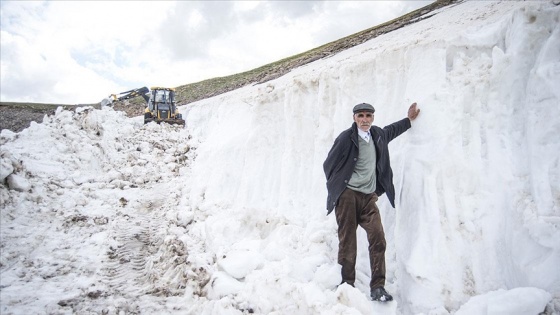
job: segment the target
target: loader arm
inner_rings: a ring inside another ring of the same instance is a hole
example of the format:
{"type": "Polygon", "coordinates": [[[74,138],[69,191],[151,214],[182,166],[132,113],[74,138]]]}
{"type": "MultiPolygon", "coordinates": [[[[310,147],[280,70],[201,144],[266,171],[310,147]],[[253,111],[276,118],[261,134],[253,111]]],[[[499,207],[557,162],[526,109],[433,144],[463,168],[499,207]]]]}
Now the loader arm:
{"type": "Polygon", "coordinates": [[[120,101],[138,96],[142,96],[146,101],[146,103],[149,99],[149,96],[145,95],[150,91],[147,87],[141,87],[143,88],[134,89],[127,91],[119,93],[119,94],[118,100],[120,101]]]}

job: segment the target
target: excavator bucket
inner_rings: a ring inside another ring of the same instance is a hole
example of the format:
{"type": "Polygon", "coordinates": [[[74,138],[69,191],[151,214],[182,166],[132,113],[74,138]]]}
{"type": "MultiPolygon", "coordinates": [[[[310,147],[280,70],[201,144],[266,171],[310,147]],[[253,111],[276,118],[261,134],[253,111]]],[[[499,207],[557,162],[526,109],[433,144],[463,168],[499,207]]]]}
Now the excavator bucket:
{"type": "Polygon", "coordinates": [[[185,120],[181,118],[157,118],[152,117],[148,114],[145,114],[144,121],[145,124],[153,121],[159,124],[163,122],[166,123],[173,125],[178,125],[185,126],[185,120]]]}
{"type": "Polygon", "coordinates": [[[176,118],[177,119],[163,119],[158,122],[164,122],[173,125],[180,125],[185,126],[185,120],[176,118]]]}

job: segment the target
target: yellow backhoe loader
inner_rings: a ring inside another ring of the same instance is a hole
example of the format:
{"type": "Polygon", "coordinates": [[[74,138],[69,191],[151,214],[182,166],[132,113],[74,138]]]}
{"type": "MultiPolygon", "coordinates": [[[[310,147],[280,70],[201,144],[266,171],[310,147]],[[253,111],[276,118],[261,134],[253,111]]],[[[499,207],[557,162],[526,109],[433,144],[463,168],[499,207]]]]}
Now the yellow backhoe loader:
{"type": "Polygon", "coordinates": [[[165,122],[170,124],[185,125],[185,121],[180,113],[178,112],[175,100],[175,90],[172,88],[156,87],[152,87],[149,92],[149,96],[144,95],[144,97],[147,101],[148,105],[144,114],[144,123],[148,123],[154,121],[158,123],[165,122]]]}

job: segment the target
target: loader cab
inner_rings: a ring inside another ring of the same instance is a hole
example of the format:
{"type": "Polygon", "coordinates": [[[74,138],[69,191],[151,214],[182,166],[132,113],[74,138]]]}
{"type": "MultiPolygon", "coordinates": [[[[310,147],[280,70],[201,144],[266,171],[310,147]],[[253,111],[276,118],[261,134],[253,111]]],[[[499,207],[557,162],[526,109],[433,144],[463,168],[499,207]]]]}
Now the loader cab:
{"type": "Polygon", "coordinates": [[[150,111],[161,110],[173,110],[175,105],[174,95],[174,91],[170,89],[156,89],[152,91],[150,97],[149,104],[148,104],[150,111]]]}
{"type": "Polygon", "coordinates": [[[184,125],[185,121],[182,119],[182,115],[178,112],[175,101],[175,90],[171,88],[152,87],[148,101],[148,105],[144,117],[144,122],[147,123],[155,120],[157,123],[164,122],[172,124],[177,124],[184,125]]]}

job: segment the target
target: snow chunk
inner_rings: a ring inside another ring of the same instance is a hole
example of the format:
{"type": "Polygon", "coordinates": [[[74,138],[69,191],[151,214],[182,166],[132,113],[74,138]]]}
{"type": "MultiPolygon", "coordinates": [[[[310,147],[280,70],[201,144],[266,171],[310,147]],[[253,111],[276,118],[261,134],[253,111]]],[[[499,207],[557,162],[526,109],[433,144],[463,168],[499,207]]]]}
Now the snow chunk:
{"type": "Polygon", "coordinates": [[[358,310],[360,314],[396,314],[397,303],[395,301],[387,302],[373,302],[365,295],[359,290],[346,284],[341,284],[337,289],[335,293],[337,297],[337,301],[341,304],[345,305],[353,309],[358,310]]]}
{"type": "Polygon", "coordinates": [[[12,165],[11,161],[3,159],[2,159],[0,163],[0,182],[3,182],[9,175],[13,173],[14,169],[12,165]]]}
{"type": "Polygon", "coordinates": [[[218,261],[218,266],[224,270],[228,274],[237,279],[242,279],[255,269],[262,267],[264,259],[261,254],[255,252],[244,250],[238,251],[232,251],[225,255],[224,258],[218,261]]]}
{"type": "Polygon", "coordinates": [[[31,185],[27,179],[23,177],[16,174],[12,174],[7,177],[7,182],[10,189],[15,190],[21,192],[26,192],[30,190],[31,186],[31,185]]]}
{"type": "Polygon", "coordinates": [[[211,287],[209,290],[209,295],[211,298],[215,298],[219,299],[225,296],[236,294],[242,291],[244,284],[233,278],[226,273],[222,272],[216,272],[213,276],[211,287]]]}
{"type": "Polygon", "coordinates": [[[551,294],[541,289],[529,287],[517,288],[510,290],[503,290],[492,291],[485,294],[473,297],[456,312],[456,315],[478,314],[483,315],[513,315],[536,314],[543,312],[547,304],[552,298],[551,294]]]}
{"type": "Polygon", "coordinates": [[[313,282],[323,288],[327,289],[331,289],[336,288],[337,285],[341,283],[340,269],[340,265],[332,263],[328,263],[320,266],[314,274],[313,282]]]}
{"type": "Polygon", "coordinates": [[[0,137],[1,137],[9,141],[13,141],[16,138],[17,134],[12,131],[8,129],[2,129],[0,133],[0,137]]]}

